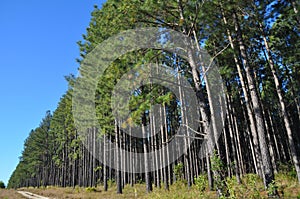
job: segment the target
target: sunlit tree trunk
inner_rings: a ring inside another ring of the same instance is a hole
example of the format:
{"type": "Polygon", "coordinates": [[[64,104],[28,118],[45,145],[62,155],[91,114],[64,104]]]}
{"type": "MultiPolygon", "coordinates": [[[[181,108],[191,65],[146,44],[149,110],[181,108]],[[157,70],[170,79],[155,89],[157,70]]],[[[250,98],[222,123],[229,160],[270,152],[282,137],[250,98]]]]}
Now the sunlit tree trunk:
{"type": "MultiPolygon", "coordinates": [[[[227,28],[226,27],[227,34],[230,44],[231,47],[233,51],[233,56],[235,64],[236,65],[241,84],[244,95],[245,103],[247,111],[247,115],[249,118],[250,124],[250,128],[253,139],[253,144],[255,159],[255,165],[256,173],[261,176],[262,176],[261,165],[261,154],[258,142],[257,130],[255,125],[255,121],[251,107],[251,103],[250,99],[248,95],[247,87],[245,83],[245,79],[243,74],[242,69],[237,56],[235,52],[236,51],[231,34],[232,35],[231,31],[227,28]]],[[[222,8],[223,21],[226,26],[228,25],[227,19],[226,18],[224,12],[222,8]]]]}
{"type": "MultiPolygon", "coordinates": [[[[288,141],[292,158],[297,174],[299,184],[300,182],[300,167],[295,144],[291,127],[287,112],[286,107],[282,93],[280,84],[279,80],[277,76],[275,66],[272,58],[272,54],[266,37],[264,34],[262,35],[266,51],[267,51],[268,57],[268,61],[273,77],[276,89],[276,92],[279,100],[282,116],[283,114],[284,123],[285,127],[288,137],[288,141]]],[[[261,32],[262,30],[262,24],[260,24],[261,32]]]]}
{"type": "Polygon", "coordinates": [[[255,85],[248,61],[245,44],[244,43],[242,33],[237,15],[235,11],[233,11],[233,19],[235,26],[238,42],[240,52],[244,68],[245,68],[247,82],[249,87],[253,108],[254,114],[256,120],[256,124],[259,141],[259,145],[260,147],[263,166],[263,176],[265,188],[268,188],[270,184],[274,181],[274,175],[273,170],[271,164],[271,160],[268,148],[266,141],[266,135],[262,112],[260,105],[260,103],[255,85]]]}

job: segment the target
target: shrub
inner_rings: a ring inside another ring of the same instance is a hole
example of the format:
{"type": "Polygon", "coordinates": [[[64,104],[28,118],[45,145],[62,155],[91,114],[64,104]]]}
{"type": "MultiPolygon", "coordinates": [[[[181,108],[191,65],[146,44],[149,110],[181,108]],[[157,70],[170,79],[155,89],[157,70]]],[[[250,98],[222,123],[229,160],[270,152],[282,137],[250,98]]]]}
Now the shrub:
{"type": "Polygon", "coordinates": [[[88,192],[96,192],[97,191],[95,187],[87,187],[86,190],[88,192]]]}
{"type": "Polygon", "coordinates": [[[0,189],[5,189],[5,185],[3,181],[0,181],[0,189]]]}
{"type": "Polygon", "coordinates": [[[201,194],[203,193],[208,185],[208,180],[206,175],[200,175],[196,178],[194,178],[195,186],[197,187],[201,194]]]}
{"type": "Polygon", "coordinates": [[[270,183],[268,188],[267,191],[268,196],[270,197],[278,195],[277,189],[278,191],[278,186],[276,184],[274,180],[273,179],[272,183],[270,183]]]}
{"type": "Polygon", "coordinates": [[[110,179],[107,181],[108,187],[113,187],[115,184],[115,180],[114,179],[110,179]]]}
{"type": "Polygon", "coordinates": [[[175,190],[179,190],[183,188],[181,187],[186,187],[188,183],[187,184],[187,180],[183,179],[181,180],[175,181],[173,184],[173,188],[174,186],[175,190]]]}
{"type": "Polygon", "coordinates": [[[217,153],[215,150],[211,159],[211,169],[213,172],[214,181],[215,189],[216,187],[218,197],[226,197],[228,194],[228,192],[225,181],[225,174],[224,169],[225,171],[225,166],[222,161],[220,157],[217,153]]]}
{"type": "Polygon", "coordinates": [[[239,191],[239,188],[243,187],[242,186],[238,184],[237,180],[235,176],[230,177],[232,178],[228,177],[226,179],[226,183],[228,191],[230,196],[229,198],[232,199],[238,198],[238,195],[237,195],[239,191]]]}
{"type": "Polygon", "coordinates": [[[294,166],[292,162],[289,161],[288,163],[279,163],[278,168],[280,172],[280,173],[284,174],[287,178],[287,180],[297,179],[295,178],[297,178],[297,174],[294,166]]]}
{"type": "Polygon", "coordinates": [[[174,167],[173,171],[175,175],[177,180],[181,180],[183,177],[183,165],[181,162],[176,165],[174,167]]]}
{"type": "Polygon", "coordinates": [[[250,174],[246,174],[244,178],[244,182],[247,187],[247,188],[250,192],[249,198],[260,198],[260,192],[258,186],[259,188],[258,184],[261,179],[260,179],[258,175],[249,173],[250,174]]]}

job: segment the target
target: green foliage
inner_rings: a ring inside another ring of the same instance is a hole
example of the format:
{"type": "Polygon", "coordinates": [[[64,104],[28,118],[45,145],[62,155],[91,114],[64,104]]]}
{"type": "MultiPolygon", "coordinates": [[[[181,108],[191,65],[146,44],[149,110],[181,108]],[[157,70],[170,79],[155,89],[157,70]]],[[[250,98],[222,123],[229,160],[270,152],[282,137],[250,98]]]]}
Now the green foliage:
{"type": "Polygon", "coordinates": [[[85,190],[88,192],[96,192],[98,190],[94,187],[87,187],[85,190]]]}
{"type": "Polygon", "coordinates": [[[223,173],[225,168],[223,163],[219,155],[218,155],[215,150],[211,158],[211,168],[213,172],[214,181],[215,187],[217,191],[217,193],[219,197],[223,197],[227,195],[227,190],[228,192],[225,181],[224,173],[223,173]]]}
{"type": "Polygon", "coordinates": [[[200,195],[203,195],[204,192],[208,186],[208,182],[207,175],[200,175],[196,178],[194,178],[194,181],[195,185],[200,192],[200,195]]]}
{"type": "Polygon", "coordinates": [[[179,162],[181,163],[179,163],[176,165],[174,167],[173,171],[175,175],[177,180],[181,180],[183,177],[183,173],[184,175],[183,170],[184,172],[183,167],[183,163],[179,162]]]}
{"type": "MultiPolygon", "coordinates": [[[[41,172],[48,170],[47,165],[47,159],[51,158],[53,139],[53,134],[50,133],[50,123],[52,119],[52,115],[51,115],[50,111],[47,111],[45,116],[39,126],[35,129],[30,132],[29,137],[25,140],[24,147],[20,161],[12,175],[9,181],[8,186],[9,188],[13,188],[21,186],[26,180],[31,179],[36,179],[36,176],[41,172]]],[[[35,182],[41,186],[42,186],[44,181],[40,180],[35,182]]]]}
{"type": "Polygon", "coordinates": [[[267,189],[267,192],[268,196],[274,196],[278,194],[277,192],[278,188],[278,187],[275,181],[273,180],[269,185],[267,189]]]}
{"type": "Polygon", "coordinates": [[[224,167],[224,165],[220,157],[217,153],[216,150],[213,154],[213,156],[211,158],[211,169],[214,171],[221,171],[219,172],[223,171],[224,167]]]}
{"type": "Polygon", "coordinates": [[[186,187],[187,185],[187,180],[183,179],[184,180],[180,180],[173,183],[173,188],[178,190],[182,188],[182,187],[186,187]]]}
{"type": "Polygon", "coordinates": [[[143,184],[144,183],[143,179],[139,179],[135,182],[137,182],[137,184],[143,184]]]}
{"type": "Polygon", "coordinates": [[[99,166],[95,168],[94,167],[94,172],[101,171],[103,169],[101,168],[103,167],[99,166]]]}
{"type": "Polygon", "coordinates": [[[261,180],[258,175],[254,174],[253,174],[249,173],[251,174],[246,174],[244,178],[244,183],[247,187],[247,188],[251,193],[250,198],[259,198],[260,196],[260,192],[258,184],[261,180]]]}
{"type": "Polygon", "coordinates": [[[297,175],[294,165],[291,162],[287,163],[279,163],[279,167],[278,165],[280,173],[287,178],[291,180],[294,179],[298,178],[297,177],[297,175]]]}
{"type": "Polygon", "coordinates": [[[5,183],[2,181],[0,181],[0,189],[5,189],[5,183]]]}
{"type": "Polygon", "coordinates": [[[115,180],[114,179],[111,179],[107,180],[107,183],[108,187],[112,187],[115,186],[115,180]]]}
{"type": "Polygon", "coordinates": [[[229,198],[232,199],[236,199],[238,196],[239,191],[241,191],[238,189],[243,187],[237,183],[237,180],[235,176],[231,177],[233,178],[227,177],[226,182],[227,187],[229,195],[229,198]]]}

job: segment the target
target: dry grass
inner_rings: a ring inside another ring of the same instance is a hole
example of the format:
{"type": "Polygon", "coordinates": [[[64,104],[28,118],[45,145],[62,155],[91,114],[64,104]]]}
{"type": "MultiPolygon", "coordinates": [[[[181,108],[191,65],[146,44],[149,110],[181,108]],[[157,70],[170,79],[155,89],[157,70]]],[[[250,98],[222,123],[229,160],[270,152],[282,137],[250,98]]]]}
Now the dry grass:
{"type": "Polygon", "coordinates": [[[33,187],[25,188],[21,188],[20,190],[26,191],[51,198],[60,198],[58,199],[65,198],[70,198],[74,199],[85,198],[99,198],[99,194],[101,194],[101,192],[98,188],[96,192],[88,192],[83,188],[74,188],[74,189],[69,187],[65,188],[57,187],[50,187],[52,186],[45,188],[31,188],[33,187]]]}
{"type": "Polygon", "coordinates": [[[278,187],[278,191],[281,196],[285,198],[295,198],[300,199],[300,185],[297,180],[296,178],[291,177],[287,175],[281,174],[277,174],[276,179],[276,184],[278,187]]]}
{"type": "MultiPolygon", "coordinates": [[[[102,187],[98,187],[95,191],[90,191],[85,188],[78,187],[72,188],[46,187],[48,188],[23,188],[22,190],[28,191],[34,193],[52,198],[62,199],[67,198],[77,199],[81,198],[86,199],[101,198],[108,199],[129,198],[127,199],[137,198],[150,199],[154,198],[165,199],[174,199],[181,198],[179,199],[202,198],[216,198],[216,191],[206,191],[201,194],[194,185],[190,190],[184,183],[179,182],[170,186],[170,191],[165,191],[162,187],[161,189],[154,187],[154,191],[148,194],[145,190],[145,184],[137,184],[133,187],[126,185],[123,190],[123,194],[116,194],[116,187],[114,186],[110,187],[107,192],[104,192],[102,187]]],[[[257,180],[255,184],[251,183],[248,178],[245,177],[243,180],[243,184],[234,184],[232,190],[234,191],[236,198],[267,198],[267,192],[263,188],[263,184],[261,180],[257,180]]],[[[276,184],[281,198],[300,198],[300,186],[295,178],[289,178],[285,176],[276,176],[277,182],[276,184]]],[[[18,195],[19,199],[21,197],[18,195]]],[[[1,199],[4,197],[0,197],[1,199]]]]}
{"type": "Polygon", "coordinates": [[[39,188],[23,188],[19,190],[21,190],[52,198],[60,198],[64,199],[68,198],[77,199],[81,198],[86,199],[99,198],[108,199],[129,198],[127,199],[138,198],[142,198],[146,199],[159,198],[163,199],[164,198],[168,199],[177,198],[199,198],[199,191],[194,187],[189,190],[183,183],[177,183],[176,185],[172,185],[169,191],[165,191],[163,188],[159,189],[154,187],[154,189],[152,193],[147,194],[145,190],[145,184],[137,184],[133,187],[127,184],[123,190],[123,194],[116,194],[116,188],[114,187],[109,188],[107,192],[104,192],[102,188],[97,188],[96,191],[91,192],[84,188],[79,187],[71,188],[70,187],[66,188],[55,187],[39,188]]]}
{"type": "Polygon", "coordinates": [[[22,194],[17,193],[17,191],[12,189],[0,189],[0,199],[24,199],[26,198],[21,195],[22,194]]]}

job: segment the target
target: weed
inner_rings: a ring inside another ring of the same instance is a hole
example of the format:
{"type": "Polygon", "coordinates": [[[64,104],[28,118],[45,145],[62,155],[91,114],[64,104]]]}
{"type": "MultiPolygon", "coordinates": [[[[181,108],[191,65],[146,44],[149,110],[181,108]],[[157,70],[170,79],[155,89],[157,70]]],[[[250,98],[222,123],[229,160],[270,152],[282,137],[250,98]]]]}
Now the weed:
{"type": "Polygon", "coordinates": [[[181,162],[176,165],[174,167],[173,171],[175,175],[177,180],[181,180],[183,177],[183,165],[181,162]]]}
{"type": "Polygon", "coordinates": [[[208,185],[207,175],[200,175],[196,178],[194,178],[194,181],[195,185],[200,192],[201,196],[203,194],[205,190],[208,185]]]}
{"type": "Polygon", "coordinates": [[[87,187],[85,190],[88,192],[96,192],[97,191],[95,187],[87,187]]]}

